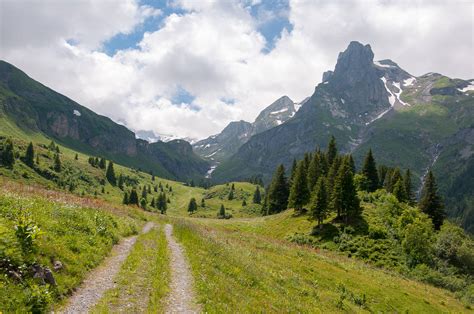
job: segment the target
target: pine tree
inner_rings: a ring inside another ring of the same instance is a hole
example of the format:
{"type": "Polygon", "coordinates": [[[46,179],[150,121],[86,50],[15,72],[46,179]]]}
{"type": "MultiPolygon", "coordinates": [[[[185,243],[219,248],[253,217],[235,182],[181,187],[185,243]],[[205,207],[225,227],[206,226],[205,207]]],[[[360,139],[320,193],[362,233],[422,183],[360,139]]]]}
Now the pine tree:
{"type": "Polygon", "coordinates": [[[234,191],[235,190],[231,189],[228,195],[228,200],[233,200],[234,198],[234,191]]]}
{"type": "Polygon", "coordinates": [[[54,141],[51,141],[48,147],[48,150],[54,151],[56,150],[56,146],[54,141]]]}
{"type": "Polygon", "coordinates": [[[266,206],[267,214],[272,214],[280,212],[286,209],[288,204],[289,189],[287,179],[285,175],[285,170],[283,165],[279,165],[276,170],[271,183],[269,187],[268,192],[266,195],[268,197],[266,206]]]}
{"type": "Polygon", "coordinates": [[[140,201],[140,207],[146,210],[147,208],[147,203],[146,199],[142,198],[140,201]]]}
{"type": "Polygon", "coordinates": [[[136,205],[138,206],[139,204],[138,196],[137,192],[135,188],[134,187],[131,191],[129,198],[129,204],[136,205]]]}
{"type": "Polygon", "coordinates": [[[353,173],[354,174],[356,173],[356,169],[355,162],[351,153],[350,155],[349,153],[348,157],[349,163],[351,170],[353,173]]]}
{"type": "Polygon", "coordinates": [[[76,162],[78,159],[78,154],[76,152],[75,157],[76,162]]]}
{"type": "Polygon", "coordinates": [[[406,202],[407,199],[405,185],[402,178],[399,178],[397,182],[395,184],[393,188],[392,194],[401,202],[406,202]]]}
{"type": "Polygon", "coordinates": [[[328,194],[326,188],[325,177],[320,177],[318,181],[313,190],[310,205],[311,216],[318,221],[318,226],[321,226],[322,221],[326,218],[328,211],[328,194]]]}
{"type": "Polygon", "coordinates": [[[337,147],[335,137],[333,136],[331,136],[330,141],[328,145],[327,151],[326,153],[328,165],[331,166],[338,153],[337,151],[337,147]]]}
{"type": "Polygon", "coordinates": [[[371,150],[370,148],[365,158],[362,170],[362,174],[367,178],[368,185],[367,183],[367,191],[372,192],[373,192],[378,189],[379,185],[379,180],[376,163],[371,150]]]}
{"type": "Polygon", "coordinates": [[[245,198],[242,202],[242,206],[246,206],[247,204],[245,198]]]}
{"type": "Polygon", "coordinates": [[[61,162],[59,155],[59,154],[56,153],[54,157],[54,170],[57,172],[61,172],[62,167],[61,162]]]}
{"type": "Polygon", "coordinates": [[[197,209],[197,204],[195,198],[191,198],[189,203],[188,206],[188,211],[190,214],[194,213],[197,209]]]}
{"type": "Polygon", "coordinates": [[[401,173],[399,168],[395,168],[390,171],[387,172],[386,184],[385,186],[386,190],[392,193],[395,185],[398,181],[398,180],[402,179],[401,173]]]}
{"type": "Polygon", "coordinates": [[[336,156],[333,161],[328,171],[327,178],[327,187],[328,191],[332,191],[334,187],[334,183],[337,177],[342,160],[341,160],[340,156],[336,156]]]}
{"type": "Polygon", "coordinates": [[[0,163],[7,167],[11,167],[13,166],[15,161],[14,152],[14,148],[13,143],[11,139],[7,139],[5,142],[2,153],[1,154],[0,163]]]}
{"type": "Polygon", "coordinates": [[[116,178],[114,170],[113,163],[114,162],[110,161],[109,162],[106,172],[106,177],[109,182],[112,186],[115,186],[116,184],[116,178]]]}
{"type": "Polygon", "coordinates": [[[256,189],[253,195],[253,203],[256,204],[260,204],[261,202],[261,195],[260,190],[258,184],[256,188],[256,189]]]}
{"type": "Polygon", "coordinates": [[[304,205],[308,203],[310,195],[306,178],[305,165],[304,159],[298,163],[294,180],[294,181],[290,189],[288,204],[289,207],[295,208],[296,211],[301,211],[304,205]]]}
{"type": "Polygon", "coordinates": [[[406,171],[403,179],[405,187],[406,200],[409,204],[413,205],[415,201],[415,196],[413,192],[411,176],[411,172],[410,169],[407,169],[406,171]]]}
{"type": "Polygon", "coordinates": [[[427,214],[432,220],[435,230],[439,230],[446,216],[444,210],[444,206],[441,198],[438,193],[438,189],[436,181],[434,176],[431,170],[427,174],[423,187],[420,201],[418,205],[421,211],[427,214]]]}
{"type": "Polygon", "coordinates": [[[206,207],[205,201],[203,197],[201,200],[201,207],[204,208],[206,207]]]}
{"type": "Polygon", "coordinates": [[[117,184],[120,189],[123,190],[124,186],[124,178],[122,172],[119,176],[118,183],[119,184],[117,184]]]}
{"type": "Polygon", "coordinates": [[[360,202],[357,195],[353,179],[353,174],[350,168],[349,162],[346,158],[341,165],[336,179],[334,183],[333,193],[331,199],[331,208],[337,212],[337,218],[344,217],[347,224],[347,222],[349,217],[357,216],[360,212],[360,202]]]}
{"type": "Polygon", "coordinates": [[[223,204],[222,203],[218,214],[218,218],[225,218],[226,214],[225,213],[225,208],[223,204]]]}
{"type": "Polygon", "coordinates": [[[312,191],[318,180],[321,175],[320,160],[320,155],[318,151],[317,153],[313,154],[310,164],[308,168],[307,178],[308,186],[309,191],[312,191]]]}
{"type": "Polygon", "coordinates": [[[379,165],[378,168],[379,182],[379,186],[377,187],[381,188],[385,186],[385,184],[387,176],[388,169],[387,166],[383,165],[379,165]]]}
{"type": "Polygon", "coordinates": [[[25,164],[29,166],[29,167],[33,167],[34,165],[34,157],[35,155],[33,146],[32,142],[30,142],[26,150],[25,157],[25,164]]]}
{"type": "Polygon", "coordinates": [[[126,192],[124,192],[123,201],[122,199],[122,204],[127,205],[129,204],[129,200],[128,193],[126,192]]]}
{"type": "Polygon", "coordinates": [[[156,208],[155,202],[155,198],[153,197],[150,204],[150,207],[154,208],[155,206],[156,208]]]}
{"type": "Polygon", "coordinates": [[[106,167],[106,162],[105,158],[101,158],[99,162],[98,163],[100,169],[105,169],[106,167]]]}
{"type": "Polygon", "coordinates": [[[147,189],[148,194],[151,194],[151,186],[149,185],[147,186],[148,190],[147,189]]]}

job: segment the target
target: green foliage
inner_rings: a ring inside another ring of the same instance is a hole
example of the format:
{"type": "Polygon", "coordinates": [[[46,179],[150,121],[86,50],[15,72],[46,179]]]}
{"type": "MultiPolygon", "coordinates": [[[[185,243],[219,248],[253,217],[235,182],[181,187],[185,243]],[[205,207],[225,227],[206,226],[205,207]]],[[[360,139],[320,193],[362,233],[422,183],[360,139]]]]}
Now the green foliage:
{"type": "Polygon", "coordinates": [[[138,196],[137,192],[135,188],[133,188],[130,193],[129,200],[129,204],[133,205],[137,205],[138,207],[139,203],[138,196]]]}
{"type": "Polygon", "coordinates": [[[53,167],[54,171],[59,172],[61,172],[62,168],[62,166],[60,158],[58,153],[56,153],[54,157],[54,165],[53,167]]]}
{"type": "MultiPolygon", "coordinates": [[[[156,206],[158,210],[159,210],[161,214],[166,214],[167,208],[167,198],[165,193],[163,192],[161,192],[158,197],[156,202],[156,206]]],[[[189,208],[188,209],[189,211],[189,208]]]]}
{"type": "Polygon", "coordinates": [[[432,254],[433,231],[432,224],[429,218],[421,213],[414,209],[408,209],[403,212],[399,220],[399,233],[401,237],[401,245],[407,257],[407,264],[412,267],[418,264],[431,264],[432,254]]]}
{"type": "Polygon", "coordinates": [[[336,212],[338,217],[344,217],[347,223],[349,217],[355,218],[359,215],[361,210],[355,187],[353,178],[353,174],[348,161],[346,157],[341,165],[336,179],[334,183],[333,191],[331,199],[331,208],[336,212]]]}
{"type": "Polygon", "coordinates": [[[310,204],[310,212],[312,217],[318,221],[318,226],[320,226],[322,222],[326,217],[328,213],[328,194],[326,188],[325,178],[321,177],[314,188],[310,204]]]}
{"type": "Polygon", "coordinates": [[[288,206],[293,208],[297,211],[301,211],[305,205],[309,202],[310,194],[308,188],[308,186],[305,168],[305,164],[304,159],[298,163],[294,179],[291,186],[290,191],[288,202],[288,206]]]}
{"type": "Polygon", "coordinates": [[[328,165],[332,165],[332,164],[336,157],[338,153],[337,148],[336,141],[334,136],[331,136],[328,146],[326,154],[328,165]]]}
{"type": "Polygon", "coordinates": [[[31,141],[27,147],[25,154],[24,159],[25,164],[29,166],[29,167],[33,167],[34,165],[34,159],[35,155],[34,154],[34,150],[32,142],[31,141]]]}
{"type": "Polygon", "coordinates": [[[191,198],[188,205],[188,209],[187,209],[189,214],[191,214],[195,212],[196,210],[197,212],[197,206],[198,208],[196,201],[195,197],[191,198]]]}
{"type": "Polygon", "coordinates": [[[11,167],[14,165],[15,161],[15,155],[14,148],[12,140],[9,138],[4,141],[4,142],[0,144],[0,165],[3,165],[7,167],[11,167]]]}
{"type": "Polygon", "coordinates": [[[422,194],[419,204],[419,208],[431,218],[435,229],[439,230],[445,218],[444,206],[442,202],[441,198],[438,193],[438,189],[433,173],[429,171],[424,183],[422,194]]]}
{"type": "Polygon", "coordinates": [[[379,186],[379,177],[378,175],[376,163],[371,150],[370,148],[363,163],[362,173],[365,177],[367,180],[367,185],[366,187],[368,192],[374,192],[379,186]]]}
{"type": "Polygon", "coordinates": [[[106,177],[109,183],[113,186],[117,185],[116,184],[116,178],[114,170],[114,166],[112,161],[109,161],[108,166],[106,172],[106,177]]]}
{"type": "Polygon", "coordinates": [[[42,234],[41,229],[37,225],[31,218],[31,214],[23,213],[18,216],[17,221],[15,227],[15,234],[19,243],[25,260],[29,260],[33,254],[37,252],[37,242],[39,238],[42,234]]]}
{"type": "Polygon", "coordinates": [[[261,204],[261,195],[259,186],[257,184],[257,186],[253,195],[253,199],[252,200],[254,204],[261,204]]]}
{"type": "Polygon", "coordinates": [[[266,214],[272,214],[280,212],[286,209],[288,205],[288,198],[289,194],[288,183],[285,174],[285,170],[283,165],[278,166],[274,175],[272,181],[266,194],[266,214]]]}

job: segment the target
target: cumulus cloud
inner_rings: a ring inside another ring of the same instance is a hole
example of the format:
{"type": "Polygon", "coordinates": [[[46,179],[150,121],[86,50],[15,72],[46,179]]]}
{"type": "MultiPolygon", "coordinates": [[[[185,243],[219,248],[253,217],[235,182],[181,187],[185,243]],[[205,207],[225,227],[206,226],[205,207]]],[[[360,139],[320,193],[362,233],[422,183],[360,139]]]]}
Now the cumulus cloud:
{"type": "Polygon", "coordinates": [[[156,30],[146,32],[137,46],[122,50],[111,56],[104,53],[103,44],[117,34],[131,33],[152,16],[163,14],[161,10],[142,5],[134,0],[109,1],[7,1],[1,1],[0,58],[13,63],[38,80],[99,113],[124,123],[133,130],[152,130],[158,134],[171,134],[183,137],[201,138],[220,131],[229,121],[243,119],[252,121],[263,108],[284,94],[297,101],[311,95],[323,72],[334,67],[338,55],[352,39],[371,44],[377,59],[391,58],[415,76],[432,71],[455,77],[474,78],[472,59],[473,51],[473,6],[469,1],[449,2],[417,1],[413,2],[369,1],[291,1],[287,10],[275,13],[258,8],[253,15],[252,8],[260,1],[202,1],[180,0],[172,1],[168,5],[183,11],[164,16],[156,30]],[[291,30],[283,29],[271,51],[265,51],[269,41],[259,30],[266,21],[271,21],[276,14],[285,14],[292,26],[291,30]],[[180,89],[191,95],[192,103],[172,102],[180,89]]]}

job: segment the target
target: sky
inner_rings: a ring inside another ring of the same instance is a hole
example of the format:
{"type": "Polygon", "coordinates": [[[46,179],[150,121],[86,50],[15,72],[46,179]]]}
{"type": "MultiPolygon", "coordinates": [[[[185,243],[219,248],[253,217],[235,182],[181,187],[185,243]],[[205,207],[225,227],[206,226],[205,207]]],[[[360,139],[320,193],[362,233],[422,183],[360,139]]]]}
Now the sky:
{"type": "Polygon", "coordinates": [[[372,46],[376,60],[391,59],[414,76],[435,71],[454,78],[474,79],[474,2],[467,0],[438,1],[342,0],[225,0],[219,1],[187,0],[0,0],[0,58],[15,65],[35,79],[98,113],[109,117],[135,131],[152,131],[156,134],[196,139],[200,139],[219,132],[231,121],[240,120],[253,121],[260,111],[284,94],[298,102],[311,95],[325,71],[334,69],[338,55],[353,39],[372,46]]]}

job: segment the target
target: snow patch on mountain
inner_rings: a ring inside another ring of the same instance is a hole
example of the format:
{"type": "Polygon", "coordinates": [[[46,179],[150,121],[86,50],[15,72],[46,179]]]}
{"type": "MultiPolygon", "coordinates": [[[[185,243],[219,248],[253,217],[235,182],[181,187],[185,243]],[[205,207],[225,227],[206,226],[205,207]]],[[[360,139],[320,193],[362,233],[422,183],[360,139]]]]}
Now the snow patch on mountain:
{"type": "Polygon", "coordinates": [[[393,107],[396,101],[396,97],[391,91],[388,87],[387,85],[387,81],[384,76],[381,79],[384,84],[386,90],[389,94],[389,98],[388,99],[392,107],[393,107]]]}
{"type": "Polygon", "coordinates": [[[273,115],[285,112],[289,109],[287,108],[283,108],[283,109],[269,113],[272,115],[273,115]]]}
{"type": "Polygon", "coordinates": [[[380,67],[387,68],[392,68],[393,66],[380,63],[379,61],[374,61],[374,64],[380,67]]]}
{"type": "Polygon", "coordinates": [[[396,99],[404,106],[410,106],[410,104],[406,103],[405,102],[401,100],[400,96],[402,92],[402,90],[400,86],[400,83],[398,82],[394,82],[393,84],[398,90],[399,91],[395,93],[396,99]]]}
{"type": "Polygon", "coordinates": [[[412,86],[416,80],[416,78],[414,77],[410,77],[412,78],[405,79],[403,82],[403,86],[405,87],[412,86]]]}
{"type": "Polygon", "coordinates": [[[79,117],[80,115],[81,117],[81,113],[77,110],[74,110],[73,113],[75,115],[79,117]]]}
{"type": "Polygon", "coordinates": [[[459,91],[464,92],[470,91],[474,91],[474,83],[471,82],[471,84],[461,89],[458,89],[459,91]]]}

